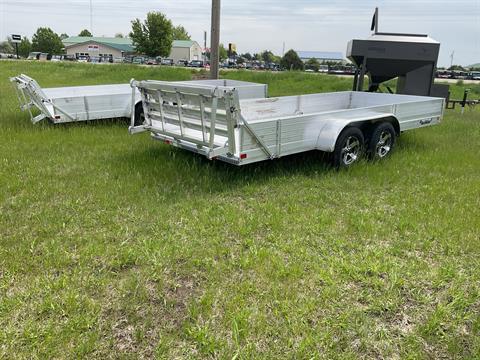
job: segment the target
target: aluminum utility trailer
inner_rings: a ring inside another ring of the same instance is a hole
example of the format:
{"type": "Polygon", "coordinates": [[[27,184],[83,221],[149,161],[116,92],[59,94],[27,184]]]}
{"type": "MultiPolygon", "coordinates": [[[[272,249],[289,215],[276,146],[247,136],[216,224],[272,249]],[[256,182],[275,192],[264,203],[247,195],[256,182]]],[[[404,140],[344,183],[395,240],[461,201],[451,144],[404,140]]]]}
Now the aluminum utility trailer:
{"type": "MultiPolygon", "coordinates": [[[[36,123],[44,119],[48,119],[55,123],[62,123],[124,117],[130,118],[131,114],[132,91],[128,84],[101,85],[68,87],[48,88],[42,89],[36,81],[26,75],[23,74],[10,79],[16,90],[21,110],[29,112],[32,122],[36,123]],[[38,111],[32,111],[34,107],[41,112],[37,115],[38,111]]],[[[135,96],[135,104],[140,100],[140,96],[135,96]]]]}
{"type": "Polygon", "coordinates": [[[168,82],[132,80],[133,93],[141,93],[145,119],[144,125],[134,126],[134,118],[129,129],[132,134],[149,130],[154,139],[204,155],[210,159],[217,159],[236,165],[242,165],[315,149],[334,153],[338,159],[336,166],[348,166],[355,162],[369,145],[367,139],[375,143],[371,149],[381,157],[387,155],[393,146],[395,137],[404,131],[436,124],[442,119],[445,99],[417,96],[359,92],[352,91],[258,99],[240,99],[238,89],[219,87],[215,88],[197,85],[184,85],[168,82]]]}
{"type": "MultiPolygon", "coordinates": [[[[10,78],[17,93],[21,109],[29,112],[32,122],[36,123],[44,119],[48,119],[54,123],[62,123],[115,118],[129,118],[136,113],[132,111],[132,105],[140,106],[140,94],[136,92],[132,95],[132,89],[129,84],[120,84],[48,88],[42,89],[36,81],[25,74],[10,78]],[[37,115],[38,111],[32,111],[33,107],[41,112],[37,115]]],[[[231,80],[195,80],[177,82],[181,84],[201,84],[212,87],[223,86],[235,86],[239,91],[240,98],[265,98],[267,94],[267,85],[231,80]]]]}

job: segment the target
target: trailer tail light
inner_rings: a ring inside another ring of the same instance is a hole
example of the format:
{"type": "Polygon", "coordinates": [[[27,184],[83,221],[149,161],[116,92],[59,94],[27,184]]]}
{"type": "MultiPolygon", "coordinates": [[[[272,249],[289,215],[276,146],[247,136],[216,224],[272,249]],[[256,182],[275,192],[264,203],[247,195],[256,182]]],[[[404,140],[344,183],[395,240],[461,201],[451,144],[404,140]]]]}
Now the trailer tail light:
{"type": "Polygon", "coordinates": [[[240,159],[246,159],[247,158],[247,154],[243,153],[244,154],[240,154],[240,159]]]}
{"type": "Polygon", "coordinates": [[[172,143],[172,141],[167,139],[163,141],[165,142],[164,143],[168,145],[171,145],[172,143]]]}

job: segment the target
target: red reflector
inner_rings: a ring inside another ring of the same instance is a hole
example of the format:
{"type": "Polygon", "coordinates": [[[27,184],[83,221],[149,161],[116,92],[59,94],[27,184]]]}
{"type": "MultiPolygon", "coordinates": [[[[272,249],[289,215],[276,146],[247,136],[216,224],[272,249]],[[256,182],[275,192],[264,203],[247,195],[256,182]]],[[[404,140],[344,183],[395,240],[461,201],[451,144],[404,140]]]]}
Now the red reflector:
{"type": "Polygon", "coordinates": [[[240,154],[240,159],[246,159],[247,158],[247,154],[243,153],[245,154],[240,154]]]}
{"type": "Polygon", "coordinates": [[[172,143],[173,142],[169,140],[165,140],[164,143],[168,145],[171,145],[172,143]]]}

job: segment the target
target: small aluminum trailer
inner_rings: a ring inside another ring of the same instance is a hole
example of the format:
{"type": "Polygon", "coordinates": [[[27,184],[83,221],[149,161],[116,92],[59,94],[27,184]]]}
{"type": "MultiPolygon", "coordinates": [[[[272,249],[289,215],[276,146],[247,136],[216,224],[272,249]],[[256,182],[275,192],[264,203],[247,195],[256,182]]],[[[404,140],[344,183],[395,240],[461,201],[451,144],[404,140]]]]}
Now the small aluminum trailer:
{"type": "MultiPolygon", "coordinates": [[[[130,84],[120,84],[48,88],[42,89],[36,81],[26,75],[22,74],[9,80],[13,83],[17,94],[21,110],[29,112],[32,122],[36,123],[46,118],[55,124],[82,121],[116,118],[130,118],[133,114],[139,123],[143,118],[141,110],[140,95],[137,91],[133,93],[130,84]],[[35,108],[41,112],[37,115],[38,111],[31,111],[35,108]]],[[[212,87],[223,86],[236,86],[241,99],[254,98],[265,98],[267,94],[267,85],[231,80],[195,80],[177,82],[181,84],[201,84],[212,87]]]]}
{"type": "Polygon", "coordinates": [[[155,81],[131,81],[133,94],[140,93],[145,118],[142,125],[137,125],[133,116],[129,130],[131,134],[149,131],[154,139],[204,155],[210,159],[217,159],[236,165],[242,165],[311,150],[319,150],[333,153],[334,166],[347,167],[358,161],[365,152],[372,158],[383,158],[391,152],[397,136],[404,131],[440,123],[444,109],[444,99],[418,96],[360,92],[351,91],[259,99],[241,99],[237,88],[216,87],[155,81]]]}
{"type": "MultiPolygon", "coordinates": [[[[132,90],[128,84],[101,85],[68,87],[48,88],[42,89],[36,81],[26,75],[23,74],[10,79],[16,90],[21,110],[28,111],[32,122],[36,123],[46,118],[56,124],[61,123],[125,117],[130,118],[131,114],[132,90]],[[38,111],[32,110],[35,108],[41,112],[37,115],[38,111]]],[[[138,103],[141,97],[136,96],[133,102],[138,103]]]]}

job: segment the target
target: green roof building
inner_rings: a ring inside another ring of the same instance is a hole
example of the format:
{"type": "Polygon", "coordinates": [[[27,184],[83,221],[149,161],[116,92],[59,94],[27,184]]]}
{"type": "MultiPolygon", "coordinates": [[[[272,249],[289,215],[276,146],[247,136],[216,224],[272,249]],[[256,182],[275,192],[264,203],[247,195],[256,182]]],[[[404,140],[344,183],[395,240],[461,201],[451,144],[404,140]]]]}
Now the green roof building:
{"type": "MultiPolygon", "coordinates": [[[[135,49],[130,38],[102,37],[89,37],[73,36],[63,40],[67,55],[73,55],[77,57],[93,57],[91,56],[120,58],[126,55],[135,53],[135,49]]],[[[202,49],[196,41],[186,40],[174,40],[169,58],[171,58],[176,62],[180,60],[185,60],[189,61],[202,59],[202,49]]]]}

